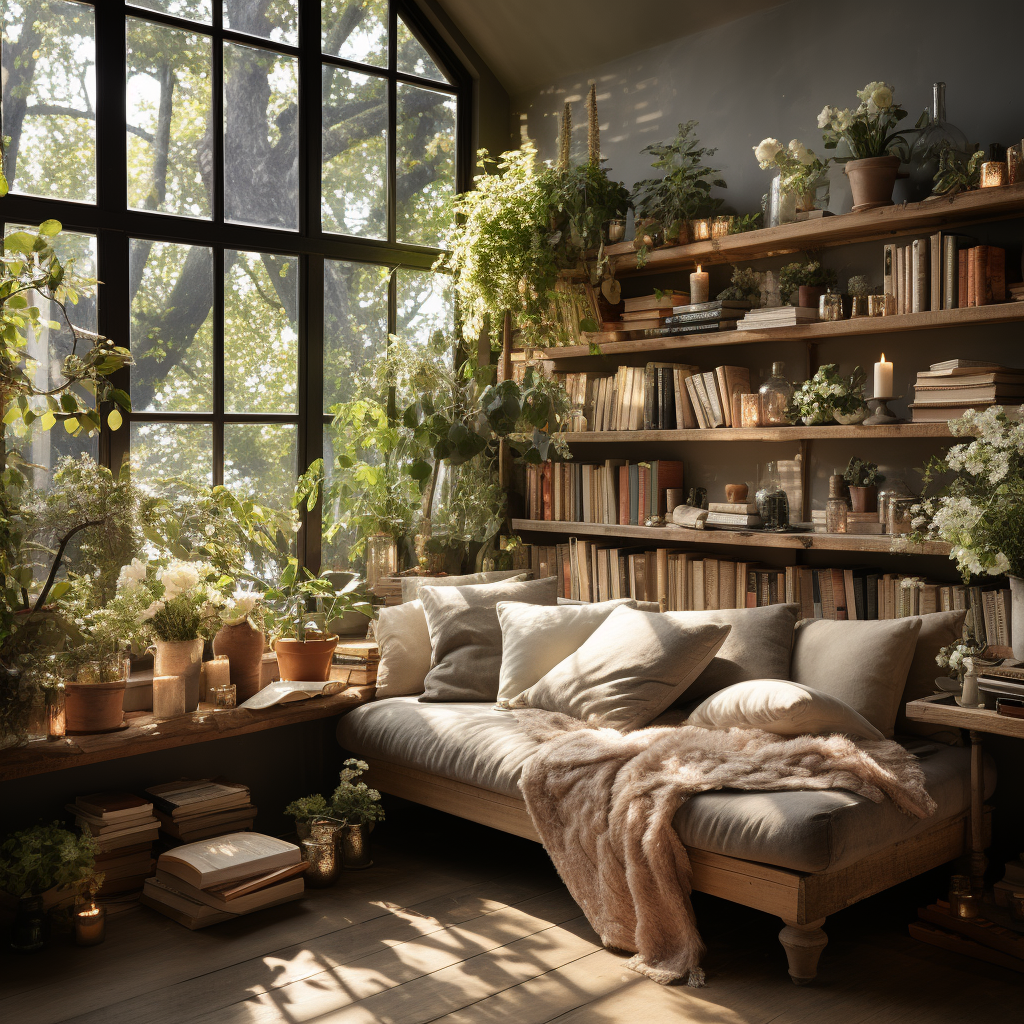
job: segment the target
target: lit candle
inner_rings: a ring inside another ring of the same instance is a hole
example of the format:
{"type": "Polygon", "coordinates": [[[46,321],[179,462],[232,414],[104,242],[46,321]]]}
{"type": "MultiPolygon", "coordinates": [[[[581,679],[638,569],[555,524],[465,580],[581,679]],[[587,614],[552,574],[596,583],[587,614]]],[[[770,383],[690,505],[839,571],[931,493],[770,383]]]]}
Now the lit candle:
{"type": "Polygon", "coordinates": [[[893,397],[893,366],[892,362],[887,362],[883,352],[880,362],[874,363],[874,398],[888,398],[893,397]]]}
{"type": "Polygon", "coordinates": [[[165,719],[185,715],[185,678],[179,674],[169,676],[155,676],[153,680],[153,714],[158,719],[165,719]]]}
{"type": "Polygon", "coordinates": [[[225,685],[230,682],[230,665],[228,656],[221,655],[203,664],[205,683],[204,695],[206,702],[214,703],[214,690],[225,685]]]}
{"type": "Polygon", "coordinates": [[[760,412],[760,396],[756,393],[746,393],[740,395],[740,407],[741,411],[740,420],[740,426],[747,428],[759,427],[760,412]]]}
{"type": "Polygon", "coordinates": [[[103,942],[105,938],[105,920],[106,912],[105,908],[94,903],[89,903],[76,910],[74,914],[75,943],[80,946],[88,946],[97,945],[103,942]]]}
{"type": "Polygon", "coordinates": [[[709,276],[707,272],[703,272],[698,264],[696,272],[690,274],[690,300],[691,304],[702,303],[707,302],[709,298],[709,276]]]}

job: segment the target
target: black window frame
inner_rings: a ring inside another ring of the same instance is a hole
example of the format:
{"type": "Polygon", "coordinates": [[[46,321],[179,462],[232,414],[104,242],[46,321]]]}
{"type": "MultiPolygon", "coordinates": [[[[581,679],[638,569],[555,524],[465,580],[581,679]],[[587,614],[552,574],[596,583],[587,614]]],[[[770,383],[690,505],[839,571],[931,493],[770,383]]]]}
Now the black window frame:
{"type": "MultiPolygon", "coordinates": [[[[399,81],[449,94],[456,98],[456,192],[465,190],[471,181],[472,78],[412,0],[390,0],[388,7],[388,66],[380,68],[321,53],[320,3],[299,0],[298,47],[257,38],[223,27],[221,0],[215,0],[212,27],[124,2],[83,0],[94,9],[96,54],[96,204],[9,193],[0,203],[1,223],[36,224],[53,217],[69,230],[97,236],[98,330],[121,345],[130,346],[129,253],[131,239],[210,247],[213,252],[214,278],[213,329],[213,413],[131,412],[117,432],[107,427],[105,411],[99,441],[99,462],[113,469],[128,457],[132,422],[212,423],[214,484],[223,482],[223,440],[225,423],[293,423],[297,425],[297,470],[300,474],[323,453],[323,428],[331,419],[323,412],[324,261],[328,259],[429,271],[441,250],[396,240],[396,95],[399,81]],[[209,220],[127,208],[126,87],[126,19],[130,17],[212,37],[214,190],[209,220]],[[238,224],[223,220],[223,40],[298,57],[298,106],[299,214],[297,231],[238,224]],[[224,412],[224,253],[226,249],[297,257],[299,274],[297,408],[294,414],[224,412]],[[386,78],[388,94],[388,240],[377,240],[322,231],[321,224],[321,71],[324,64],[386,78]],[[397,71],[397,27],[399,15],[448,79],[449,85],[397,71]]],[[[311,513],[303,509],[297,549],[299,560],[316,572],[321,562],[321,517],[319,504],[311,513]]],[[[397,331],[397,273],[388,280],[388,334],[397,331]]],[[[114,376],[115,385],[129,391],[129,370],[114,376]]]]}

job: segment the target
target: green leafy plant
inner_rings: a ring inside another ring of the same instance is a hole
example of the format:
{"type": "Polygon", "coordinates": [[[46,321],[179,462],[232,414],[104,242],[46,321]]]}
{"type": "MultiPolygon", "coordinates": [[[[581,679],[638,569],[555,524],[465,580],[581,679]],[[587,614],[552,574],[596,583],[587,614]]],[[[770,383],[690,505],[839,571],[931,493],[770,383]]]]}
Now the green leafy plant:
{"type": "Polygon", "coordinates": [[[319,623],[311,617],[310,609],[315,603],[318,617],[326,623],[352,609],[372,618],[372,608],[363,596],[352,590],[338,591],[330,580],[314,576],[306,567],[298,565],[297,559],[290,557],[277,585],[266,591],[267,619],[271,629],[271,640],[290,638],[303,642],[309,639],[320,639],[324,635],[319,623]]]}
{"type": "Polygon", "coordinates": [[[763,227],[763,212],[758,212],[749,214],[739,215],[734,217],[730,225],[729,234],[737,234],[760,229],[763,227]]]}
{"type": "Polygon", "coordinates": [[[822,129],[825,149],[835,149],[842,140],[850,147],[852,157],[837,157],[837,162],[896,154],[905,158],[907,154],[906,133],[912,129],[893,131],[900,121],[907,116],[907,111],[898,106],[894,98],[894,88],[883,82],[872,82],[856,93],[861,103],[854,111],[826,105],[818,116],[818,127],[822,129]]]}
{"type": "Polygon", "coordinates": [[[855,275],[848,278],[847,289],[847,293],[852,296],[867,296],[872,292],[866,276],[862,275],[855,275]]]}
{"type": "Polygon", "coordinates": [[[865,406],[863,391],[867,375],[859,365],[848,377],[840,375],[837,364],[829,363],[819,368],[811,378],[795,389],[791,401],[791,408],[796,416],[802,418],[806,425],[817,425],[831,422],[837,414],[851,415],[865,406]]]}
{"type": "Polygon", "coordinates": [[[838,279],[835,270],[824,268],[818,260],[789,263],[780,272],[780,294],[787,304],[792,304],[789,297],[801,286],[812,286],[832,288],[836,287],[838,279]]]}
{"type": "Polygon", "coordinates": [[[14,832],[0,844],[0,889],[16,897],[42,894],[54,888],[71,888],[81,892],[91,884],[96,887],[102,880],[102,875],[97,876],[95,870],[96,843],[87,832],[77,834],[62,827],[58,821],[48,825],[40,825],[14,832]]]}
{"type": "Polygon", "coordinates": [[[984,151],[979,149],[968,155],[952,147],[947,139],[942,141],[938,156],[938,168],[934,177],[933,194],[943,196],[952,196],[962,192],[977,190],[980,186],[980,168],[984,158],[984,151]]]}
{"type": "Polygon", "coordinates": [[[350,824],[368,824],[385,819],[385,812],[380,803],[381,795],[377,790],[367,786],[365,782],[356,782],[352,781],[368,770],[368,764],[363,760],[349,759],[344,762],[344,767],[339,776],[340,781],[331,798],[330,809],[332,816],[346,821],[350,824]]]}
{"type": "Polygon", "coordinates": [[[742,268],[734,265],[731,278],[731,285],[719,292],[717,298],[727,300],[743,300],[752,302],[755,306],[759,305],[762,285],[761,274],[752,268],[742,268]]]}
{"type": "Polygon", "coordinates": [[[863,460],[852,456],[843,475],[844,479],[849,486],[867,487],[876,485],[885,481],[885,477],[878,472],[878,464],[863,460]]]}
{"type": "Polygon", "coordinates": [[[316,817],[329,815],[330,808],[324,796],[320,794],[313,794],[295,800],[288,804],[284,809],[283,813],[297,821],[308,821],[316,817]]]}

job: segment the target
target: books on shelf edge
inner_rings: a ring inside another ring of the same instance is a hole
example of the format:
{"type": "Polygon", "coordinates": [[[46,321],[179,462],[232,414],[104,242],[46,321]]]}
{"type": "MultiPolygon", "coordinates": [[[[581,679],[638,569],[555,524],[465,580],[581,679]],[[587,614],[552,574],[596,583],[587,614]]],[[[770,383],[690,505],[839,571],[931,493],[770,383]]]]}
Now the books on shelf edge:
{"type": "Polygon", "coordinates": [[[687,292],[665,291],[658,294],[653,293],[646,295],[623,298],[625,312],[632,312],[654,308],[674,307],[688,304],[690,296],[687,292]]]}
{"type": "Polygon", "coordinates": [[[762,525],[761,516],[756,513],[751,514],[716,512],[709,512],[706,520],[707,526],[717,526],[751,528],[756,528],[762,525]]]}
{"type": "Polygon", "coordinates": [[[673,309],[673,314],[685,314],[728,309],[749,310],[753,304],[748,300],[722,299],[716,299],[701,303],[676,305],[673,309]]]}
{"type": "Polygon", "coordinates": [[[1020,402],[1024,397],[1024,383],[1012,384],[979,385],[960,387],[926,387],[919,385],[915,386],[914,405],[942,405],[1003,404],[1007,402],[1020,402]]]}
{"type": "Polygon", "coordinates": [[[757,504],[753,501],[749,501],[741,503],[721,502],[708,502],[708,512],[752,515],[757,512],[757,504]]]}

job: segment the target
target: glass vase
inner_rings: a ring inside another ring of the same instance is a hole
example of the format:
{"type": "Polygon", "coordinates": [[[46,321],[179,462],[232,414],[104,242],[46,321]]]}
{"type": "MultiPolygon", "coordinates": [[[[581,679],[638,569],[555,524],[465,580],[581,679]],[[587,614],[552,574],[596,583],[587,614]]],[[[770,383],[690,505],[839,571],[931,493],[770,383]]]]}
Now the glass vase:
{"type": "Polygon", "coordinates": [[[931,195],[934,185],[934,177],[938,169],[940,151],[945,145],[967,157],[970,151],[966,135],[946,120],[945,99],[945,82],[935,82],[933,86],[933,101],[930,122],[920,133],[911,148],[909,162],[909,177],[903,184],[904,198],[909,201],[920,201],[931,195]]]}
{"type": "Polygon", "coordinates": [[[791,421],[790,416],[790,404],[794,390],[793,385],[784,377],[784,362],[773,362],[771,375],[759,389],[760,401],[760,425],[764,427],[789,425],[791,421]]]}
{"type": "Polygon", "coordinates": [[[367,539],[366,574],[367,588],[372,591],[379,580],[397,571],[397,547],[391,534],[379,533],[371,535],[367,539]]]}
{"type": "Polygon", "coordinates": [[[769,189],[765,219],[767,227],[775,227],[796,221],[798,197],[796,193],[783,191],[781,185],[781,171],[772,178],[769,189]]]}
{"type": "Polygon", "coordinates": [[[755,503],[765,531],[772,532],[784,530],[790,525],[788,497],[781,484],[781,479],[776,462],[771,461],[766,464],[760,487],[755,494],[755,503]]]}
{"type": "Polygon", "coordinates": [[[840,474],[833,474],[829,481],[829,494],[826,504],[826,532],[830,534],[847,532],[848,516],[848,508],[845,493],[844,477],[840,474]]]}

